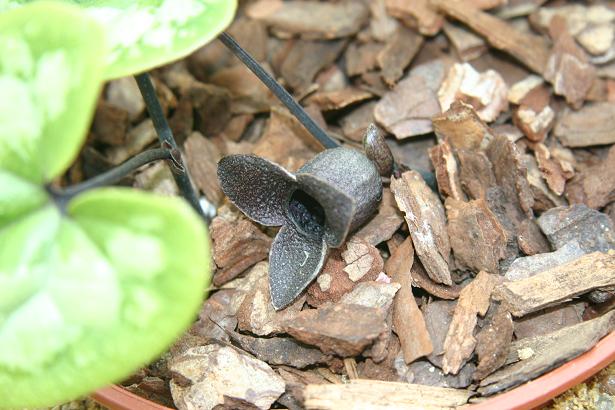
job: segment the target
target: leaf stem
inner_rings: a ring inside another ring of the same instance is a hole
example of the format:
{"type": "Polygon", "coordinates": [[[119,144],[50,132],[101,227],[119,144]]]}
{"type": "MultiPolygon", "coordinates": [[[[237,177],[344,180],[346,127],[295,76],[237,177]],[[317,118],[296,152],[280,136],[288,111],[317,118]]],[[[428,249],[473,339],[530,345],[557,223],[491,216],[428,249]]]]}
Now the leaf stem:
{"type": "Polygon", "coordinates": [[[54,196],[62,198],[62,200],[67,202],[75,196],[85,191],[95,188],[108,185],[115,183],[136,170],[140,167],[154,161],[158,160],[169,159],[173,160],[173,155],[172,150],[168,148],[157,148],[145,151],[138,154],[116,167],[83,182],[69,187],[63,190],[54,192],[54,196]]]}
{"type": "Polygon", "coordinates": [[[224,31],[218,38],[225,46],[249,68],[272,92],[288,109],[315,138],[327,149],[338,147],[341,145],[329,136],[305,111],[284,88],[244,49],[236,42],[234,38],[224,31]]]}
{"type": "Polygon", "coordinates": [[[201,216],[205,218],[205,216],[196,193],[194,189],[186,168],[171,130],[165,117],[150,77],[147,73],[135,75],[135,78],[146,105],[149,115],[152,120],[162,146],[168,145],[175,165],[172,170],[175,181],[182,195],[201,216]]]}

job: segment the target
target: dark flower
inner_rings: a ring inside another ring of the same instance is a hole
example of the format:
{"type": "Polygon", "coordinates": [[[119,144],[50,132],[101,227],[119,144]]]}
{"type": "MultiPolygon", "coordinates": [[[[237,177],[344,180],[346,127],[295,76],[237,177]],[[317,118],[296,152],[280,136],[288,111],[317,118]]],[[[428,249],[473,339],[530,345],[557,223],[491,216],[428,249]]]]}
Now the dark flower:
{"type": "Polygon", "coordinates": [[[326,257],[328,247],[340,247],[349,233],[364,223],[377,208],[382,195],[382,183],[375,165],[364,155],[358,151],[346,148],[333,148],[319,154],[293,174],[276,164],[254,155],[233,155],[223,158],[218,165],[218,177],[223,191],[230,200],[251,219],[265,226],[282,226],[273,243],[269,256],[270,265],[269,276],[271,298],[274,307],[279,310],[292,302],[320,272],[326,257]]]}

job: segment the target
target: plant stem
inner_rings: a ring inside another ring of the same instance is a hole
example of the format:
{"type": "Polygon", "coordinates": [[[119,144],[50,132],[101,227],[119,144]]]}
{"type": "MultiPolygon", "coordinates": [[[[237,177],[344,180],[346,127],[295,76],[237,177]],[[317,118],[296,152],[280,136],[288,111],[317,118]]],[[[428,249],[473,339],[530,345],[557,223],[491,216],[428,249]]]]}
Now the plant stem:
{"type": "Polygon", "coordinates": [[[218,38],[225,46],[249,68],[273,93],[289,110],[314,137],[327,149],[341,146],[333,139],[317,124],[282,86],[245,50],[227,33],[223,32],[218,38]]]}
{"type": "Polygon", "coordinates": [[[73,197],[87,190],[103,186],[110,185],[120,180],[140,167],[153,161],[167,159],[173,159],[172,150],[167,148],[154,148],[140,153],[129,159],[120,165],[81,183],[69,187],[56,193],[56,195],[67,201],[73,197]]]}
{"type": "Polygon", "coordinates": [[[149,115],[152,120],[162,146],[168,145],[171,149],[170,150],[175,166],[171,168],[176,183],[182,195],[201,216],[205,218],[204,213],[200,205],[199,200],[188,174],[172,132],[165,117],[150,77],[147,73],[135,75],[135,78],[146,105],[149,115]]]}

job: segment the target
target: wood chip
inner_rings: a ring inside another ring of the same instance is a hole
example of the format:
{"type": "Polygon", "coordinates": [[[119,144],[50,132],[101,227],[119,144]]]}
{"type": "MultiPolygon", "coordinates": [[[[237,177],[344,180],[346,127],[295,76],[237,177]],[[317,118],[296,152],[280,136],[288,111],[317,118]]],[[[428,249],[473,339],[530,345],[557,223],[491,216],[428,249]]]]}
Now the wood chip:
{"type": "Polygon", "coordinates": [[[283,337],[274,337],[270,338],[254,337],[234,332],[231,332],[231,339],[239,345],[244,350],[252,354],[257,358],[271,365],[287,365],[299,368],[303,368],[318,364],[326,364],[330,357],[323,354],[319,349],[306,346],[298,342],[291,338],[283,337]]]}
{"type": "Polygon", "coordinates": [[[239,352],[233,348],[212,344],[205,346],[200,346],[189,349],[181,356],[176,358],[169,367],[175,378],[170,382],[174,403],[182,410],[197,408],[211,410],[217,405],[225,402],[225,396],[247,402],[261,409],[269,408],[285,390],[285,381],[270,368],[266,363],[239,352]]]}
{"type": "Polygon", "coordinates": [[[535,378],[564,362],[573,358],[588,350],[607,334],[615,328],[615,311],[611,311],[601,317],[559,330],[547,335],[523,339],[514,343],[511,347],[511,353],[526,350],[533,352],[529,357],[498,371],[481,381],[479,391],[482,395],[491,395],[526,382],[535,378]]]}
{"type": "Polygon", "coordinates": [[[357,236],[353,236],[346,244],[345,249],[341,254],[342,258],[346,264],[344,270],[348,275],[349,279],[354,282],[361,280],[364,276],[373,277],[383,270],[384,263],[377,248],[376,248],[357,236]]]}
{"type": "Polygon", "coordinates": [[[435,296],[442,299],[452,300],[458,298],[462,287],[454,283],[451,285],[446,285],[435,282],[427,274],[420,260],[415,260],[413,265],[411,274],[413,282],[413,286],[421,288],[431,295],[435,296]]]}
{"type": "Polygon", "coordinates": [[[284,330],[294,338],[306,344],[316,346],[326,354],[333,354],[343,357],[355,356],[361,353],[383,333],[387,331],[385,320],[387,315],[383,309],[360,306],[361,305],[337,304],[320,307],[316,309],[310,309],[299,312],[294,318],[283,323],[284,330]]]}
{"type": "Polygon", "coordinates": [[[550,251],[549,243],[534,220],[530,219],[526,219],[518,226],[517,237],[517,242],[520,250],[527,255],[532,255],[545,253],[550,251]]]}
{"type": "Polygon", "coordinates": [[[570,203],[583,203],[592,208],[599,209],[615,200],[615,148],[611,147],[606,158],[595,165],[585,169],[572,180],[566,187],[566,196],[570,203]]]}
{"type": "Polygon", "coordinates": [[[488,157],[492,164],[497,183],[503,190],[507,202],[515,208],[510,216],[513,221],[522,221],[526,216],[531,218],[533,215],[532,208],[534,201],[533,195],[526,176],[527,172],[522,160],[521,155],[517,146],[504,136],[497,135],[491,142],[487,148],[486,152],[488,157]]]}
{"type": "MultiPolygon", "coordinates": [[[[271,299],[269,281],[268,275],[263,275],[254,283],[252,288],[248,291],[242,303],[237,312],[238,328],[243,331],[248,331],[253,334],[260,336],[266,336],[275,335],[283,333],[283,328],[282,323],[295,317],[301,310],[305,301],[305,296],[301,295],[289,306],[281,310],[275,310],[272,304],[271,299]]],[[[268,270],[269,266],[267,262],[263,262],[263,268],[268,270]]]]}
{"type": "Polygon", "coordinates": [[[372,97],[372,93],[352,87],[348,87],[341,90],[322,92],[318,92],[307,99],[307,102],[315,104],[320,110],[325,111],[338,110],[363,101],[372,97]]]}
{"type": "Polygon", "coordinates": [[[448,110],[451,106],[453,102],[460,100],[468,104],[472,105],[481,119],[486,122],[493,122],[498,116],[502,112],[508,109],[508,102],[507,98],[508,90],[507,86],[502,77],[495,70],[488,70],[482,73],[477,72],[468,62],[461,64],[454,64],[448,72],[438,92],[438,97],[442,110],[448,110]]]}
{"type": "Polygon", "coordinates": [[[126,136],[130,120],[128,111],[106,102],[102,100],[96,108],[92,125],[92,131],[96,140],[102,143],[117,146],[123,145],[126,140],[126,136]]]}
{"type": "Polygon", "coordinates": [[[555,113],[549,104],[550,100],[550,90],[543,84],[538,84],[530,90],[518,102],[519,106],[513,111],[513,122],[524,134],[530,140],[534,142],[540,142],[544,140],[554,123],[555,113]]]}
{"type": "Polygon", "coordinates": [[[479,57],[487,51],[487,45],[483,39],[460,25],[451,23],[445,23],[443,29],[450,42],[454,48],[459,59],[463,61],[469,61],[479,57]]]}
{"type": "Polygon", "coordinates": [[[445,203],[448,222],[447,228],[452,250],[456,261],[462,268],[468,268],[476,272],[483,271],[495,274],[499,273],[499,261],[506,256],[507,235],[504,229],[496,217],[491,211],[484,199],[475,200],[470,202],[459,201],[448,197],[445,203]]]}
{"type": "Polygon", "coordinates": [[[459,178],[459,172],[458,165],[450,145],[445,139],[440,144],[434,147],[429,150],[429,156],[434,167],[439,193],[445,198],[450,197],[457,200],[465,200],[466,196],[462,190],[459,178]]]}
{"type": "Polygon", "coordinates": [[[329,385],[307,385],[303,391],[304,404],[307,409],[315,409],[366,408],[424,409],[429,410],[453,408],[465,404],[471,395],[469,391],[465,390],[400,383],[366,380],[353,380],[349,384],[329,385]]]}
{"type": "Polygon", "coordinates": [[[377,58],[384,47],[383,44],[375,42],[368,42],[364,44],[351,43],[348,47],[345,53],[346,67],[346,74],[349,76],[354,76],[364,74],[377,68],[377,58]]]}
{"type": "Polygon", "coordinates": [[[447,231],[444,209],[438,197],[427,185],[419,174],[415,171],[409,171],[402,174],[400,178],[392,178],[391,183],[391,188],[399,208],[404,213],[417,255],[421,260],[429,277],[438,283],[442,283],[448,285],[452,284],[448,263],[450,258],[450,245],[447,231]]]}
{"type": "Polygon", "coordinates": [[[279,108],[272,108],[271,116],[268,122],[263,135],[255,145],[253,151],[254,154],[270,160],[282,166],[292,172],[301,167],[305,162],[313,157],[315,153],[321,150],[322,148],[297,120],[286,110],[279,108]]]}
{"type": "Polygon", "coordinates": [[[419,50],[423,42],[423,37],[414,31],[400,25],[393,35],[388,40],[385,46],[380,52],[377,57],[378,66],[381,68],[383,79],[387,85],[392,86],[401,78],[405,69],[419,50]]]}
{"type": "Polygon", "coordinates": [[[485,38],[492,46],[509,54],[517,59],[534,72],[541,74],[545,68],[549,57],[549,50],[547,41],[541,37],[519,31],[511,25],[496,17],[469,5],[464,2],[440,0],[432,0],[431,4],[437,7],[440,11],[453,18],[460,21],[485,38]]]}
{"type": "Polygon", "coordinates": [[[545,79],[553,85],[553,89],[556,94],[564,96],[567,102],[575,108],[580,108],[592,85],[596,76],[595,69],[589,62],[587,57],[584,52],[577,44],[566,28],[565,21],[559,16],[551,20],[549,31],[554,41],[554,45],[543,74],[545,79]]]}
{"type": "Polygon", "coordinates": [[[369,16],[369,10],[363,3],[350,1],[334,3],[325,3],[314,1],[278,1],[262,0],[251,5],[247,10],[247,15],[252,18],[260,20],[272,27],[275,33],[292,34],[297,34],[306,39],[331,39],[349,36],[357,33],[369,16]]]}
{"type": "Polygon", "coordinates": [[[389,188],[384,188],[383,192],[383,196],[376,215],[369,220],[354,236],[361,238],[371,245],[375,246],[390,239],[404,221],[403,217],[395,203],[394,197],[389,188]]]}
{"type": "Polygon", "coordinates": [[[196,130],[206,137],[210,137],[223,131],[231,116],[231,94],[227,89],[209,84],[206,84],[194,81],[188,90],[185,94],[190,100],[194,109],[194,125],[196,130]]]}
{"type": "Polygon", "coordinates": [[[569,303],[552,307],[529,314],[521,318],[516,319],[514,325],[515,328],[514,333],[517,340],[536,336],[545,335],[569,326],[571,326],[582,322],[582,317],[581,313],[585,308],[585,302],[577,302],[575,303],[569,303]]]}
{"type": "Polygon", "coordinates": [[[440,61],[434,61],[415,68],[378,102],[374,110],[374,117],[379,124],[394,135],[397,139],[401,139],[428,133],[432,131],[431,117],[440,113],[440,107],[437,97],[437,91],[445,75],[446,65],[440,61]]]}
{"type": "Polygon", "coordinates": [[[105,93],[107,102],[110,104],[127,112],[131,121],[135,121],[141,117],[145,109],[145,103],[142,97],[135,79],[130,76],[116,79],[111,81],[107,84],[105,93]]]}
{"type": "Polygon", "coordinates": [[[464,149],[459,149],[457,153],[460,165],[460,182],[464,190],[470,198],[477,199],[486,198],[489,189],[496,186],[496,181],[491,162],[483,152],[464,149]]]}
{"type": "Polygon", "coordinates": [[[221,189],[216,179],[212,178],[212,175],[216,175],[217,169],[217,162],[221,159],[222,155],[216,145],[210,139],[204,138],[202,134],[195,130],[190,136],[184,144],[184,149],[186,153],[186,162],[191,176],[194,183],[210,202],[217,206],[222,202],[223,194],[221,189]]]}
{"type": "Polygon", "coordinates": [[[473,336],[475,327],[477,323],[477,315],[484,316],[489,307],[491,294],[499,279],[494,275],[484,272],[479,272],[475,279],[461,291],[451,324],[448,331],[444,344],[444,354],[442,364],[442,368],[445,374],[457,374],[462,366],[471,356],[476,345],[476,338],[473,336]]]}
{"type": "Polygon", "coordinates": [[[393,309],[393,322],[394,330],[399,338],[405,362],[409,364],[418,358],[431,354],[433,349],[423,316],[416,303],[412,290],[412,278],[411,273],[414,257],[414,252],[411,238],[407,238],[396,250],[387,261],[385,269],[393,281],[402,285],[395,297],[393,309]]]}
{"type": "Polygon", "coordinates": [[[615,128],[610,124],[615,115],[615,102],[603,102],[601,103],[587,104],[578,111],[567,109],[559,116],[554,130],[554,134],[564,146],[571,147],[584,147],[603,144],[611,144],[615,143],[615,128]]]}
{"type": "Polygon", "coordinates": [[[513,323],[511,315],[502,305],[497,307],[493,316],[486,326],[476,335],[476,353],[478,357],[478,365],[473,376],[473,380],[481,380],[505,364],[513,334],[513,323]]]}
{"type": "Polygon", "coordinates": [[[351,280],[348,273],[345,270],[348,264],[342,259],[341,252],[346,249],[346,245],[340,249],[332,249],[321,272],[313,283],[307,288],[307,300],[310,305],[315,306],[320,306],[329,302],[337,302],[346,294],[352,291],[358,283],[370,281],[375,281],[383,268],[383,261],[377,249],[356,238],[354,243],[367,250],[367,258],[373,258],[368,272],[356,281],[351,280]]]}
{"type": "Polygon", "coordinates": [[[236,211],[232,211],[230,207],[224,205],[213,220],[210,226],[210,232],[213,244],[213,258],[218,268],[214,275],[213,284],[219,286],[231,280],[256,263],[267,258],[272,239],[263,233],[250,221],[236,211]]]}
{"type": "Polygon", "coordinates": [[[430,362],[439,368],[442,368],[444,349],[444,343],[455,311],[456,301],[448,300],[434,300],[422,306],[422,310],[433,347],[433,352],[426,357],[430,362]]]}
{"type": "Polygon", "coordinates": [[[480,148],[484,139],[489,140],[493,138],[491,131],[483,121],[478,116],[476,112],[471,105],[456,101],[451,104],[449,109],[441,115],[434,116],[432,119],[434,131],[439,138],[447,141],[454,149],[461,149],[476,150],[480,148]]]}
{"type": "Polygon", "coordinates": [[[406,24],[412,27],[416,27],[421,34],[431,36],[436,34],[442,27],[444,20],[442,16],[436,13],[428,0],[417,0],[411,4],[403,0],[385,0],[387,11],[393,16],[400,19],[406,24]]]}
{"type": "Polygon", "coordinates": [[[594,252],[554,268],[549,269],[527,278],[512,282],[505,283],[497,287],[493,295],[494,299],[502,301],[513,315],[517,317],[533,312],[596,289],[610,289],[615,287],[615,250],[608,253],[594,252]]]}
{"type": "Polygon", "coordinates": [[[296,40],[293,44],[280,69],[280,73],[289,86],[298,93],[303,93],[310,87],[314,78],[319,71],[333,62],[342,51],[345,46],[345,41],[341,40],[329,41],[318,41],[296,40]],[[308,56],[318,56],[318,58],[305,58],[308,56]]]}
{"type": "Polygon", "coordinates": [[[556,161],[551,158],[551,154],[548,148],[543,143],[539,143],[534,146],[534,152],[538,166],[549,188],[557,195],[562,195],[566,186],[567,176],[568,175],[562,168],[558,161],[556,161]]]}

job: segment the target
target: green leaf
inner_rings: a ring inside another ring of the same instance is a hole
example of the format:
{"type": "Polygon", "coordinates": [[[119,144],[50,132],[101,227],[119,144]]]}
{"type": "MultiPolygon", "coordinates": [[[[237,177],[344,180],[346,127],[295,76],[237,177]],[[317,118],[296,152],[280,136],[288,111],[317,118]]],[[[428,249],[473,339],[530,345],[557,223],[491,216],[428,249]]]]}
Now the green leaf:
{"type": "Polygon", "coordinates": [[[78,8],[59,3],[39,3],[0,14],[0,89],[2,93],[0,100],[0,166],[5,170],[35,183],[48,182],[66,170],[77,154],[84,139],[101,85],[104,52],[103,41],[104,34],[96,23],[82,14],[78,8]]]}
{"type": "MultiPolygon", "coordinates": [[[[101,23],[105,28],[111,50],[107,57],[105,78],[110,79],[135,74],[171,62],[189,54],[213,39],[229,25],[234,15],[236,7],[236,0],[140,0],[136,1],[114,0],[65,0],[75,3],[85,8],[87,13],[101,23]]],[[[15,7],[31,0],[9,0],[4,8],[15,7]]]]}
{"type": "Polygon", "coordinates": [[[208,277],[210,259],[207,234],[203,223],[187,204],[178,198],[164,198],[127,189],[109,188],[90,192],[73,199],[67,206],[68,215],[63,215],[51,204],[0,230],[0,407],[33,407],[48,406],[69,400],[126,377],[135,369],[155,359],[192,321],[205,295],[204,290],[208,277]]]}

